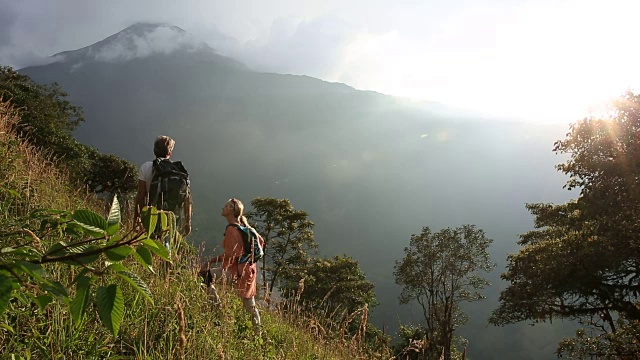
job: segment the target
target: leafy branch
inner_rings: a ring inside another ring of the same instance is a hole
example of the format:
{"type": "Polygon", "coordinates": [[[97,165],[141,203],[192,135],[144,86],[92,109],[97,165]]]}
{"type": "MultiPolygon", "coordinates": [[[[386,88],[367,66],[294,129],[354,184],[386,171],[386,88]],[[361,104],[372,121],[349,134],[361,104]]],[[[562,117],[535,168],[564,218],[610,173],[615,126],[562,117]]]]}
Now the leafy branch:
{"type": "Polygon", "coordinates": [[[116,283],[102,284],[116,278],[121,278],[127,282],[149,302],[153,303],[152,295],[146,283],[125,265],[127,259],[132,258],[153,273],[153,254],[170,263],[169,252],[158,239],[175,235],[175,215],[149,207],[143,210],[143,228],[121,232],[121,216],[119,203],[116,196],[106,219],[91,210],[61,211],[48,209],[35,211],[31,217],[41,220],[40,232],[47,234],[60,234],[45,251],[44,241],[32,230],[24,228],[19,230],[0,234],[3,244],[10,244],[10,237],[24,233],[31,241],[14,246],[4,246],[0,251],[0,317],[6,312],[14,298],[26,304],[35,303],[43,311],[55,298],[68,306],[72,318],[77,327],[82,326],[89,304],[95,301],[99,317],[106,328],[116,337],[124,315],[124,299],[121,287],[116,283]],[[58,263],[71,269],[79,269],[72,282],[65,286],[49,274],[46,267],[58,263]],[[71,296],[69,290],[75,286],[75,296],[71,296]],[[23,288],[35,289],[35,291],[19,291],[23,288]],[[96,287],[99,278],[106,279],[96,287]]]}

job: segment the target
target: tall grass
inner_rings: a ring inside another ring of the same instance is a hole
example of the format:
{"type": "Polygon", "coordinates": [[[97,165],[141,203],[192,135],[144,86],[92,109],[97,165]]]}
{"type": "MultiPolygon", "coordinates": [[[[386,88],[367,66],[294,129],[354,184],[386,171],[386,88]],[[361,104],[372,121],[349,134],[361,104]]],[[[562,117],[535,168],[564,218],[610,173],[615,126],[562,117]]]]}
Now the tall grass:
{"type": "MultiPolygon", "coordinates": [[[[273,307],[261,306],[262,336],[254,335],[251,322],[234,290],[223,286],[219,289],[222,302],[216,306],[210,301],[196,272],[200,256],[194,247],[182,242],[175,248],[172,266],[154,258],[155,272],[150,272],[134,261],[125,264],[149,285],[154,300],[153,305],[122,280],[125,297],[125,316],[118,335],[114,337],[101,324],[94,304],[90,305],[87,317],[80,326],[72,323],[67,305],[54,302],[41,309],[36,305],[14,299],[9,304],[7,312],[0,318],[0,357],[33,359],[284,359],[389,359],[384,343],[374,351],[365,340],[363,327],[355,332],[348,330],[356,319],[366,325],[368,309],[364,308],[353,314],[342,312],[309,312],[294,298],[273,307]]],[[[8,102],[0,99],[0,240],[3,244],[28,241],[17,234],[22,228],[38,229],[39,225],[28,216],[33,210],[41,208],[67,210],[85,208],[105,214],[105,204],[68,180],[70,176],[58,168],[54,159],[47,156],[46,151],[35,149],[12,134],[19,115],[8,102]]],[[[69,286],[75,274],[67,266],[53,264],[46,269],[58,281],[69,286]]],[[[60,234],[38,234],[46,246],[59,239],[60,234]]],[[[23,284],[22,290],[44,296],[44,290],[23,284]]]]}

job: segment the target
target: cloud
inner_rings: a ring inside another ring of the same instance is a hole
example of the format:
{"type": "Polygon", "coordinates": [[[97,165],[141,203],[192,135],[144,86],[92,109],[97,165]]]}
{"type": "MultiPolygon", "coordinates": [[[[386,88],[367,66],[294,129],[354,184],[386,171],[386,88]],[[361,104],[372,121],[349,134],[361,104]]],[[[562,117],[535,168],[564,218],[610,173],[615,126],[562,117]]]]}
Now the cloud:
{"type": "Polygon", "coordinates": [[[3,9],[0,13],[0,49],[5,46],[9,45],[11,42],[11,29],[14,25],[16,21],[17,15],[12,8],[3,9]]]}
{"type": "Polygon", "coordinates": [[[323,78],[327,78],[342,60],[347,52],[350,45],[356,38],[361,28],[340,18],[335,14],[326,14],[316,18],[305,20],[286,18],[279,18],[273,22],[268,32],[260,37],[256,37],[242,44],[237,43],[231,47],[217,47],[223,52],[244,62],[250,67],[260,71],[283,73],[304,74],[323,78]]]}
{"type": "Polygon", "coordinates": [[[154,54],[167,54],[179,49],[193,50],[203,45],[192,36],[169,26],[159,26],[143,33],[121,32],[116,38],[112,39],[107,43],[99,47],[93,55],[96,60],[108,62],[123,61],[144,57],[154,54]]]}

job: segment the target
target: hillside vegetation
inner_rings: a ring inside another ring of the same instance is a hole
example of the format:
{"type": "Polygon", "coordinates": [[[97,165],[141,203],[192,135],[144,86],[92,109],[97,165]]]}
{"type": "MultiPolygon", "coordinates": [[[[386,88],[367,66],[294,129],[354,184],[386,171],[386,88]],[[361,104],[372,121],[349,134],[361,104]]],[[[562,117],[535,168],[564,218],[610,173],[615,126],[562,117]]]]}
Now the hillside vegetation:
{"type": "MultiPolygon", "coordinates": [[[[384,342],[379,343],[375,350],[364,342],[364,331],[349,331],[356,318],[366,323],[367,310],[349,314],[322,317],[304,312],[295,297],[281,306],[262,307],[263,328],[261,337],[255,337],[251,324],[235,294],[222,290],[222,305],[216,308],[208,300],[196,274],[197,250],[183,241],[174,253],[172,267],[157,257],[153,258],[153,272],[131,258],[124,260],[124,265],[147,285],[153,302],[147,300],[143,292],[120,278],[107,279],[97,275],[95,282],[104,285],[107,280],[117,284],[122,289],[124,300],[124,315],[117,331],[105,327],[98,313],[100,305],[93,302],[86,304],[86,317],[78,322],[70,310],[73,306],[50,295],[52,289],[45,289],[28,276],[21,276],[18,290],[12,294],[3,281],[0,298],[0,353],[5,357],[31,359],[137,358],[162,359],[172,358],[195,359],[213,358],[224,359],[366,359],[391,357],[384,342]]],[[[1,240],[4,254],[0,255],[0,272],[6,272],[10,263],[19,261],[16,249],[47,249],[57,242],[67,240],[68,234],[50,231],[55,228],[46,222],[54,218],[41,215],[58,213],[50,210],[73,211],[77,209],[88,209],[107,217],[110,205],[88,193],[73,181],[67,170],[61,170],[43,147],[39,151],[14,134],[20,116],[7,100],[0,103],[0,192],[1,240]]],[[[61,263],[53,262],[42,265],[48,277],[69,289],[69,299],[75,299],[77,294],[72,282],[83,266],[74,267],[61,263]]],[[[102,253],[96,263],[109,263],[102,253]]],[[[128,232],[130,228],[123,223],[120,232],[128,232]]]]}

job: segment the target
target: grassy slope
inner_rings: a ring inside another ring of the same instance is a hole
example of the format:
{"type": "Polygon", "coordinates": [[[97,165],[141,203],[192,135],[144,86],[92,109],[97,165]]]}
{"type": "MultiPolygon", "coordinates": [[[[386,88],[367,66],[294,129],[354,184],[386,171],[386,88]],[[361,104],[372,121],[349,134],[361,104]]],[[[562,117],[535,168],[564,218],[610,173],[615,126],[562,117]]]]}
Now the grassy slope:
{"type": "MultiPolygon", "coordinates": [[[[232,292],[222,291],[223,299],[222,306],[215,308],[208,300],[197,278],[193,265],[197,263],[197,253],[189,246],[183,246],[174,262],[175,266],[168,277],[163,270],[154,275],[132,262],[129,266],[149,284],[155,303],[151,305],[124,283],[126,311],[118,337],[114,338],[101,325],[94,307],[90,307],[88,318],[80,328],[73,327],[66,305],[53,302],[42,312],[35,306],[27,306],[17,301],[12,301],[6,314],[0,318],[0,324],[8,324],[11,329],[0,327],[0,357],[4,358],[14,354],[27,358],[134,358],[157,359],[178,358],[195,359],[354,359],[389,358],[389,353],[377,354],[365,349],[358,337],[334,335],[349,323],[328,324],[338,331],[325,331],[328,322],[297,313],[260,309],[263,320],[263,336],[257,339],[253,334],[250,321],[237,298],[232,292]]],[[[0,224],[2,236],[0,241],[5,242],[6,234],[24,227],[35,229],[40,225],[29,220],[28,213],[38,208],[69,210],[85,208],[104,214],[107,206],[69,183],[65,174],[42,153],[18,140],[10,131],[18,116],[7,102],[0,102],[0,224]]],[[[72,276],[67,267],[53,265],[47,269],[63,283],[69,283],[72,276]]],[[[23,291],[42,291],[23,287],[23,291]]],[[[54,240],[43,236],[43,242],[54,240]]]]}

